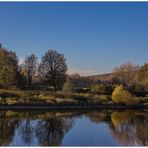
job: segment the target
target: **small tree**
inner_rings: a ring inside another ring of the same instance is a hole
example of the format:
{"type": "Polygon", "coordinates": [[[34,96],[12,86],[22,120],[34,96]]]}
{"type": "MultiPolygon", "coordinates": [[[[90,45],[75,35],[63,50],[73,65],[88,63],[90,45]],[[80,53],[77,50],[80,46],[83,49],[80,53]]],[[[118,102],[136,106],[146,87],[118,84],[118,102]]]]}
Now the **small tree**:
{"type": "Polygon", "coordinates": [[[49,51],[45,53],[45,54],[42,58],[39,68],[39,72],[42,77],[46,78],[50,86],[53,86],[54,90],[61,89],[62,89],[64,83],[66,78],[66,74],[67,68],[66,59],[65,59],[63,54],[58,53],[58,52],[53,50],[49,50],[49,51]]]}
{"type": "Polygon", "coordinates": [[[112,94],[112,98],[114,102],[119,103],[123,103],[127,105],[129,105],[135,103],[133,99],[132,98],[132,94],[126,90],[124,89],[122,85],[117,85],[115,89],[112,94]]]}
{"type": "Polygon", "coordinates": [[[25,59],[24,66],[24,72],[27,78],[29,88],[30,87],[32,86],[32,80],[36,73],[38,61],[37,62],[37,57],[33,54],[29,56],[25,59]]]}

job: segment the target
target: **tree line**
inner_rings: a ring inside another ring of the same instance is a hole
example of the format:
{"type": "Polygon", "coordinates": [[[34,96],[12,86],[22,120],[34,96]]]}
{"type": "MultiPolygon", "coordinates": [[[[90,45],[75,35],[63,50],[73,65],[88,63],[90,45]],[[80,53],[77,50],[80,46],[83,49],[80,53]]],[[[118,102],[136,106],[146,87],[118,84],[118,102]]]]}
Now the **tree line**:
{"type": "Polygon", "coordinates": [[[66,79],[66,75],[67,67],[66,60],[63,54],[61,54],[56,51],[52,50],[48,50],[42,58],[40,64],[36,55],[32,54],[29,56],[27,56],[23,63],[20,66],[18,63],[19,61],[17,56],[15,52],[7,50],[7,49],[1,47],[0,50],[0,87],[3,88],[7,88],[14,87],[19,88],[32,87],[33,78],[38,76],[44,78],[50,87],[51,86],[55,90],[61,89],[66,79]]]}
{"type": "Polygon", "coordinates": [[[120,65],[114,68],[112,72],[112,76],[110,80],[108,81],[102,81],[99,79],[94,80],[86,77],[82,77],[77,74],[71,75],[66,74],[68,68],[67,67],[66,59],[63,54],[57,52],[57,51],[53,50],[49,50],[45,53],[40,62],[39,61],[36,55],[32,54],[26,57],[23,63],[18,65],[19,61],[19,60],[15,52],[6,49],[1,46],[0,49],[0,88],[9,88],[13,87],[18,88],[32,88],[35,78],[39,79],[39,83],[36,83],[37,86],[45,86],[53,88],[55,90],[60,90],[63,88],[64,82],[66,87],[91,87],[95,91],[98,89],[104,89],[104,91],[111,91],[110,86],[111,85],[121,84],[126,88],[131,91],[136,91],[134,92],[142,93],[147,90],[148,92],[148,63],[146,63],[141,66],[135,65],[131,63],[128,63],[120,65]],[[104,85],[108,85],[105,88],[104,85]],[[101,85],[99,86],[94,86],[96,85],[101,85]]]}

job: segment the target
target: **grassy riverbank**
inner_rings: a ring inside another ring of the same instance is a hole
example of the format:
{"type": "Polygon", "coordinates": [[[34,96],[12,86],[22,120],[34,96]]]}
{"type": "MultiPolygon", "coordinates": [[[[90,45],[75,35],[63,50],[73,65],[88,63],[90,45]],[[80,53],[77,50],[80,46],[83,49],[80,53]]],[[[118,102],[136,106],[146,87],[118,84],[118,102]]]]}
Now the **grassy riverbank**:
{"type": "MultiPolygon", "coordinates": [[[[75,108],[83,106],[87,106],[90,107],[97,106],[109,107],[126,106],[122,104],[118,104],[112,101],[112,99],[111,95],[92,94],[90,93],[80,93],[60,92],[47,91],[27,90],[9,90],[1,89],[0,92],[0,106],[26,106],[29,108],[30,106],[30,108],[34,106],[47,106],[52,106],[53,108],[57,107],[56,108],[63,106],[64,108],[68,107],[72,108],[75,107],[75,108]]],[[[132,99],[134,99],[136,103],[132,105],[135,106],[139,105],[146,106],[148,105],[148,97],[136,97],[132,99]]]]}
{"type": "Polygon", "coordinates": [[[0,103],[3,104],[10,104],[27,103],[33,103],[37,104],[39,103],[44,104],[42,103],[55,104],[68,104],[66,105],[85,103],[95,103],[109,104],[113,104],[113,102],[110,95],[98,95],[86,93],[76,93],[66,92],[58,91],[60,92],[46,91],[40,91],[22,90],[24,91],[18,90],[7,90],[1,89],[0,92],[0,103]]]}

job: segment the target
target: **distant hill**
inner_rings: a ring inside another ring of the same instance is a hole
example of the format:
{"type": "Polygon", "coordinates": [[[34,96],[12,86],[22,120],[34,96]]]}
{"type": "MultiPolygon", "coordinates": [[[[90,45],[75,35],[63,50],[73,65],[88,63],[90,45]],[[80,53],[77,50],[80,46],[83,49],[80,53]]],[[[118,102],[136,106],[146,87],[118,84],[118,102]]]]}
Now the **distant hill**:
{"type": "MultiPolygon", "coordinates": [[[[103,82],[108,83],[109,81],[110,83],[113,76],[113,74],[112,73],[108,73],[106,74],[95,75],[85,76],[81,76],[77,75],[79,76],[70,77],[72,82],[73,83],[75,87],[90,87],[90,86],[98,84],[100,81],[103,82]]],[[[34,83],[32,84],[36,87],[37,86],[41,86],[46,88],[47,86],[46,79],[44,78],[39,77],[35,77],[34,79],[34,83]]]]}
{"type": "Polygon", "coordinates": [[[111,80],[113,76],[113,74],[112,73],[108,73],[106,74],[94,75],[90,76],[86,76],[86,78],[93,80],[97,80],[100,79],[102,81],[111,81],[111,80]]]}

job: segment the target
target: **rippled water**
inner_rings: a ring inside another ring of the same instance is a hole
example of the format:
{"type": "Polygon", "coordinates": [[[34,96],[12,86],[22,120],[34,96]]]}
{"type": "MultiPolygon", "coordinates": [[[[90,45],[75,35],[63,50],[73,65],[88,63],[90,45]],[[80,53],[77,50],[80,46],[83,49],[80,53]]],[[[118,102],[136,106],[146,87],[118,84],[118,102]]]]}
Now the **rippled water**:
{"type": "Polygon", "coordinates": [[[0,111],[0,145],[3,146],[121,146],[148,146],[148,110],[119,110],[121,111],[113,110],[98,110],[92,111],[87,111],[27,111],[22,112],[6,111],[0,111]]]}

